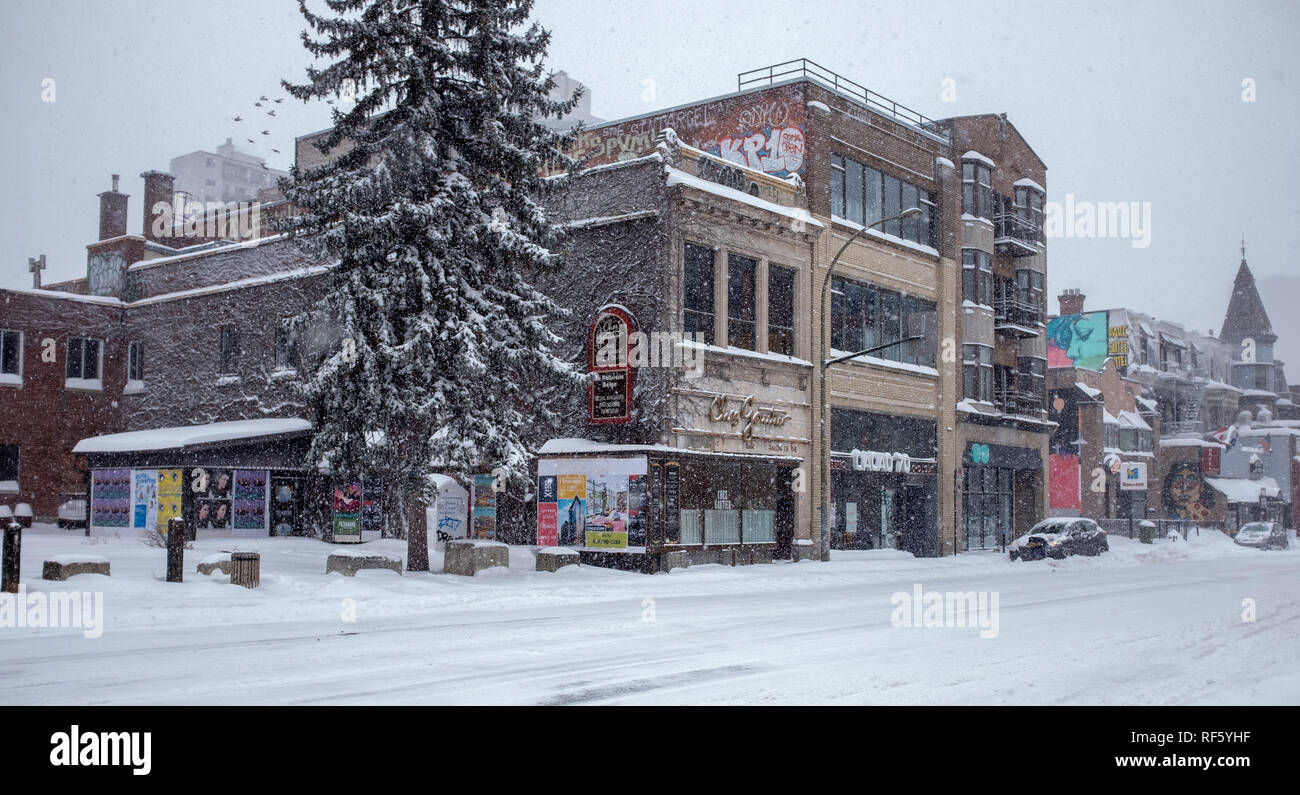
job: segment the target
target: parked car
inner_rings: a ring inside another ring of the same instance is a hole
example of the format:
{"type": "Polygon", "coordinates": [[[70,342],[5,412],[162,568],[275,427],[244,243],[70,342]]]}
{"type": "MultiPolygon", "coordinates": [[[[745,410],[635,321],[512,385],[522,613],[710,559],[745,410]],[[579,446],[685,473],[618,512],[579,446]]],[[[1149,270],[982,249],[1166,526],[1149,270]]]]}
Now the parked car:
{"type": "Polygon", "coordinates": [[[71,493],[61,495],[64,499],[59,506],[57,524],[59,528],[84,527],[88,519],[88,501],[85,494],[71,493]]]}
{"type": "Polygon", "coordinates": [[[1047,519],[1035,525],[1027,534],[1016,539],[1009,547],[1010,560],[1039,560],[1048,557],[1060,559],[1070,555],[1098,555],[1109,550],[1106,530],[1101,529],[1092,519],[1076,517],[1047,519]]]}
{"type": "Polygon", "coordinates": [[[1240,528],[1234,538],[1235,544],[1262,549],[1285,549],[1290,547],[1286,531],[1278,522],[1252,522],[1244,525],[1240,528]]]}

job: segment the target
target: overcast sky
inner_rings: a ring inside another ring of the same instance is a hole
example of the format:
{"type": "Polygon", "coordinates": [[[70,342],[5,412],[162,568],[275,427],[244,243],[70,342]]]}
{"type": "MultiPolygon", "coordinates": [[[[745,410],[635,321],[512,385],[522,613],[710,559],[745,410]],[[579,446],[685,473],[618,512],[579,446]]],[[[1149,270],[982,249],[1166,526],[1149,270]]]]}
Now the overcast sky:
{"type": "MultiPolygon", "coordinates": [[[[533,16],[553,32],[550,62],[588,85],[595,115],[610,120],[735,91],[738,72],[794,58],[806,57],[934,118],[1004,111],[1047,164],[1049,200],[1151,202],[1151,245],[1134,249],[1130,241],[1068,238],[1049,240],[1048,289],[1053,297],[1064,287],[1081,287],[1091,308],[1126,306],[1207,331],[1221,326],[1244,235],[1255,277],[1298,286],[1300,201],[1289,201],[1286,174],[1300,174],[1300,141],[1293,131],[1300,116],[1300,5],[1293,2],[985,2],[695,2],[538,0],[533,16]],[[943,101],[944,78],[952,78],[956,101],[943,101]],[[1254,102],[1242,101],[1246,79],[1254,80],[1254,102]]],[[[294,137],[328,125],[327,107],[284,102],[273,119],[252,105],[260,96],[283,97],[279,79],[300,77],[306,61],[296,3],[237,0],[198,2],[7,0],[0,9],[0,115],[10,172],[0,202],[0,285],[29,287],[28,256],[48,256],[47,282],[85,276],[85,245],[97,238],[98,193],[109,188],[110,173],[120,173],[131,199],[129,231],[140,232],[143,170],[167,168],[171,157],[219,145],[228,137],[275,168],[289,167],[294,137]],[[46,78],[54,79],[54,102],[42,101],[46,78]]],[[[1291,362],[1291,381],[1300,380],[1300,341],[1281,340],[1279,354],[1291,362]]],[[[1283,311],[1274,291],[1263,296],[1275,324],[1283,311]]]]}

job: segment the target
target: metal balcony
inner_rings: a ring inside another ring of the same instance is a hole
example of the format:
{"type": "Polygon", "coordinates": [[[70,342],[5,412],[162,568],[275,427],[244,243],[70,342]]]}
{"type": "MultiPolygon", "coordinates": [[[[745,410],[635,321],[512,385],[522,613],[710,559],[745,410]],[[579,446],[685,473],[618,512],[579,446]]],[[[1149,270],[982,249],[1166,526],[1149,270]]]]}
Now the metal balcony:
{"type": "Polygon", "coordinates": [[[1009,336],[1024,338],[1036,336],[1040,331],[1041,311],[1038,306],[1012,298],[1003,297],[994,300],[994,326],[996,330],[1009,336]]]}
{"type": "Polygon", "coordinates": [[[1029,415],[1034,415],[1043,410],[1044,402],[1042,395],[1015,387],[994,390],[994,402],[996,407],[1006,414],[1029,415]]]}
{"type": "Polygon", "coordinates": [[[994,243],[996,251],[1016,257],[1032,256],[1039,253],[1040,230],[1032,221],[1012,212],[1005,212],[994,215],[994,243]]]}

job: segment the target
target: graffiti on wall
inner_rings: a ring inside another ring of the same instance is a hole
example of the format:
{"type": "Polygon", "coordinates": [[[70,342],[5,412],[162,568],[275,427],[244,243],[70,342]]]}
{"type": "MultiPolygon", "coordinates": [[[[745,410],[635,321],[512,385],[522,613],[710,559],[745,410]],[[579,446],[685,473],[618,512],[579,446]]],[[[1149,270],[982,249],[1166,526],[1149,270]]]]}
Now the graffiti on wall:
{"type": "Polygon", "coordinates": [[[1211,510],[1214,505],[1214,490],[1203,481],[1199,464],[1188,462],[1177,462],[1171,466],[1164,480],[1163,497],[1165,508],[1169,518],[1199,521],[1208,520],[1212,517],[1211,510]]]}
{"type": "Polygon", "coordinates": [[[1050,319],[1048,325],[1048,367],[1077,367],[1095,370],[1101,370],[1108,355],[1108,330],[1107,311],[1057,316],[1050,319]]]}
{"type": "Polygon", "coordinates": [[[806,149],[806,115],[803,95],[793,86],[670,111],[641,119],[596,128],[580,134],[571,154],[578,157],[588,156],[587,166],[592,166],[621,161],[649,154],[653,150],[655,137],[665,128],[672,128],[683,142],[731,162],[780,177],[803,172],[806,149]]]}

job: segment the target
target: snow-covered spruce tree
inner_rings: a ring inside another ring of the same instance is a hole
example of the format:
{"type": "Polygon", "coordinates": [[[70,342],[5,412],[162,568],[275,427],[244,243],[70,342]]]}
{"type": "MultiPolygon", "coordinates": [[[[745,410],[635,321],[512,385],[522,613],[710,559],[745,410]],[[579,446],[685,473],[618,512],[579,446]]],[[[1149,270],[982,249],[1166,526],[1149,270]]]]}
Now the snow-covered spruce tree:
{"type": "MultiPolygon", "coordinates": [[[[318,15],[299,2],[309,28],[302,37],[308,51],[325,64],[308,68],[306,83],[283,85],[298,100],[332,98],[355,90],[355,107],[333,112],[334,130],[321,143],[325,164],[292,173],[284,192],[300,213],[282,224],[309,254],[335,264],[318,311],[337,320],[341,341],[303,387],[317,422],[310,463],[325,461],[332,479],[380,475],[396,498],[403,520],[433,497],[427,476],[435,468],[465,474],[502,468],[515,486],[527,482],[528,447],[521,431],[558,424],[538,395],[560,394],[583,377],[554,353],[560,343],[550,326],[561,310],[533,285],[538,276],[559,267],[555,229],[535,198],[568,180],[544,181],[542,170],[570,171],[575,163],[562,153],[573,141],[534,120],[569,112],[578,100],[553,101],[542,63],[550,34],[527,22],[532,0],[327,0],[330,16],[318,15]]],[[[428,570],[427,542],[421,521],[408,529],[408,568],[428,570]]]]}

